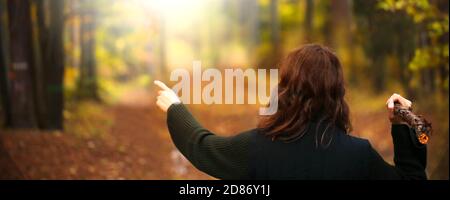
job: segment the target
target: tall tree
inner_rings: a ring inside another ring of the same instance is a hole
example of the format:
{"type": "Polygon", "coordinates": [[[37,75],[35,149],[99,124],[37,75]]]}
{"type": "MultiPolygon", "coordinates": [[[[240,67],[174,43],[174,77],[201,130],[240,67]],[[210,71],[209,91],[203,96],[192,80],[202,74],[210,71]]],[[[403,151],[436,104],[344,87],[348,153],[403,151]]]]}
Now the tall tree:
{"type": "Polygon", "coordinates": [[[71,1],[66,1],[66,5],[68,9],[68,18],[66,18],[67,29],[66,32],[69,38],[70,38],[68,44],[70,48],[70,53],[66,53],[66,57],[67,65],[74,68],[79,67],[79,58],[77,55],[77,49],[79,49],[80,41],[80,29],[79,31],[80,25],[78,12],[79,10],[79,1],[77,0],[69,0],[71,1]]]}
{"type": "Polygon", "coordinates": [[[256,0],[242,0],[239,4],[239,24],[243,25],[242,28],[242,34],[240,35],[244,35],[245,40],[249,42],[249,45],[252,52],[254,49],[258,44],[260,39],[259,36],[260,32],[259,13],[259,8],[258,1],[256,0]]]}
{"type": "Polygon", "coordinates": [[[84,0],[81,3],[81,7],[83,11],[80,12],[81,23],[80,26],[81,54],[80,69],[80,74],[78,82],[78,96],[83,99],[99,100],[98,90],[97,75],[97,70],[95,52],[96,42],[95,38],[96,22],[96,11],[90,1],[84,0]]]}
{"type": "Polygon", "coordinates": [[[39,88],[36,88],[38,100],[37,105],[42,108],[37,110],[41,112],[39,118],[41,128],[48,129],[63,129],[63,88],[64,66],[64,53],[63,40],[64,18],[64,1],[58,0],[46,0],[48,1],[39,0],[37,3],[38,33],[39,37],[37,37],[40,43],[36,45],[35,52],[40,52],[39,54],[35,53],[35,55],[40,55],[39,63],[36,65],[41,67],[35,72],[40,72],[36,79],[36,85],[43,85],[39,88]],[[46,23],[46,18],[49,21],[46,23]]]}
{"type": "MultiPolygon", "coordinates": [[[[6,97],[7,97],[7,89],[6,74],[7,72],[6,67],[7,65],[4,56],[4,51],[2,37],[1,32],[0,35],[0,71],[1,69],[0,78],[0,104],[1,102],[0,109],[0,126],[4,124],[5,122],[5,115],[10,115],[10,112],[8,111],[9,107],[9,103],[6,97]]],[[[1,15],[1,10],[0,13],[1,15]]]]}
{"type": "Polygon", "coordinates": [[[52,15],[50,19],[49,36],[54,39],[48,41],[49,48],[46,55],[49,63],[47,72],[52,74],[47,80],[48,103],[49,111],[49,128],[53,128],[60,129],[63,127],[63,111],[64,101],[63,88],[64,66],[64,48],[63,41],[64,19],[64,15],[63,11],[64,5],[64,1],[58,0],[51,0],[50,7],[52,15]]]}
{"type": "Polygon", "coordinates": [[[44,68],[47,64],[43,62],[43,58],[42,54],[45,47],[41,45],[43,40],[47,35],[41,30],[45,28],[44,17],[42,15],[46,13],[40,11],[46,1],[47,0],[31,0],[31,9],[32,31],[32,37],[34,64],[34,71],[33,76],[34,80],[33,85],[33,89],[35,92],[35,101],[37,117],[39,127],[44,128],[47,124],[47,111],[45,83],[46,78],[45,76],[47,75],[44,68]]]}
{"type": "Polygon", "coordinates": [[[281,45],[280,26],[279,17],[278,4],[278,0],[271,0],[270,3],[270,31],[271,35],[272,53],[272,58],[270,62],[269,61],[270,66],[268,67],[272,68],[276,67],[276,65],[278,61],[281,56],[281,45]]]}
{"type": "Polygon", "coordinates": [[[313,23],[314,5],[314,1],[312,0],[306,0],[305,2],[306,4],[304,22],[304,30],[305,35],[304,40],[305,38],[306,42],[311,42],[313,33],[313,23]]]}
{"type": "MultiPolygon", "coordinates": [[[[354,5],[353,9],[355,14],[359,32],[358,35],[359,42],[363,45],[364,50],[370,61],[367,72],[376,92],[381,92],[386,86],[389,73],[386,64],[387,57],[391,55],[395,55],[398,57],[407,56],[412,54],[414,50],[414,31],[413,22],[404,15],[393,15],[393,14],[379,9],[377,5],[379,1],[373,0],[368,0],[366,1],[354,1],[354,5]],[[396,55],[396,52],[403,55],[396,55]]],[[[400,69],[401,73],[395,74],[394,78],[400,77],[401,79],[403,70],[400,69]]],[[[405,66],[399,66],[404,69],[405,69],[405,66]]],[[[408,94],[408,96],[413,96],[413,94],[408,94]]]]}
{"type": "Polygon", "coordinates": [[[11,106],[10,124],[12,127],[25,128],[33,128],[37,127],[37,122],[34,102],[33,81],[33,72],[34,68],[32,48],[32,36],[30,12],[30,0],[23,0],[19,1],[8,1],[8,12],[9,26],[10,44],[11,68],[9,69],[8,86],[8,96],[11,106]]]}
{"type": "Polygon", "coordinates": [[[1,125],[6,125],[6,126],[10,125],[9,117],[11,114],[10,109],[10,105],[8,95],[8,84],[7,79],[9,61],[8,63],[7,45],[8,47],[7,40],[8,36],[7,19],[6,0],[0,0],[0,95],[1,107],[0,118],[4,121],[0,121],[1,125]]]}
{"type": "MultiPolygon", "coordinates": [[[[330,10],[330,14],[331,21],[330,25],[332,26],[330,30],[331,32],[329,40],[330,44],[340,53],[350,55],[354,55],[355,50],[354,35],[351,29],[352,21],[352,9],[351,0],[342,0],[338,1],[331,1],[330,10]]],[[[348,79],[353,85],[357,85],[358,66],[355,66],[354,61],[354,56],[349,56],[344,60],[345,64],[349,69],[345,75],[349,77],[348,79]]]]}
{"type": "Polygon", "coordinates": [[[160,76],[161,80],[167,81],[168,80],[167,75],[167,60],[166,56],[167,50],[167,44],[166,46],[167,41],[166,37],[167,37],[167,30],[166,22],[167,22],[165,14],[167,13],[161,12],[159,18],[159,24],[158,22],[159,28],[159,56],[160,72],[160,76]]]}
{"type": "Polygon", "coordinates": [[[62,79],[64,66],[63,59],[63,40],[62,36],[63,28],[63,8],[62,10],[63,1],[53,0],[28,0],[24,1],[2,1],[2,10],[7,2],[8,14],[8,27],[2,14],[2,24],[1,38],[3,63],[11,63],[10,65],[2,64],[1,87],[2,85],[2,97],[6,97],[2,101],[6,110],[6,118],[7,126],[18,128],[62,129],[63,119],[62,115],[63,109],[62,79]],[[10,61],[5,61],[5,55],[8,55],[10,61]],[[5,50],[5,43],[7,43],[9,51],[5,50]]]}
{"type": "MultiPolygon", "coordinates": [[[[439,86],[440,91],[443,95],[448,96],[449,92],[449,57],[448,53],[444,56],[440,55],[440,61],[438,65],[438,69],[440,81],[439,86]]],[[[447,31],[441,35],[437,36],[438,38],[436,42],[438,42],[441,44],[445,44],[441,46],[441,52],[445,52],[447,50],[448,52],[449,36],[448,25],[448,21],[447,22],[443,22],[447,25],[447,31]],[[447,44],[447,46],[444,45],[447,44]]],[[[435,2],[438,9],[443,16],[447,15],[447,20],[448,20],[449,6],[449,1],[447,0],[440,0],[436,2],[435,2]]],[[[442,22],[446,20],[440,20],[442,22]]],[[[447,149],[447,154],[445,155],[448,155],[448,151],[447,149]]],[[[448,158],[447,156],[447,160],[448,162],[448,158]]]]}

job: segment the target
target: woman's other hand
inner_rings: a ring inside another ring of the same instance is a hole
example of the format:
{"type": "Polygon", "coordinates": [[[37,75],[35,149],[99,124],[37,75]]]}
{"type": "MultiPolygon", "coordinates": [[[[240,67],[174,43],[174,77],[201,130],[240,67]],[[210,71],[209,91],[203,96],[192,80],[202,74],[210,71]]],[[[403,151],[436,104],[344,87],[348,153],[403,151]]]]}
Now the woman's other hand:
{"type": "Polygon", "coordinates": [[[167,112],[168,109],[172,104],[181,102],[177,95],[173,90],[166,86],[163,82],[156,80],[155,79],[154,84],[158,86],[161,90],[158,91],[157,101],[156,103],[157,105],[162,111],[167,112]]]}
{"type": "Polygon", "coordinates": [[[406,124],[403,120],[398,117],[397,118],[394,114],[394,105],[395,103],[399,103],[401,106],[402,107],[406,109],[411,109],[412,103],[411,101],[403,97],[398,94],[394,93],[386,102],[386,104],[388,111],[388,115],[390,120],[392,124],[406,124]]]}

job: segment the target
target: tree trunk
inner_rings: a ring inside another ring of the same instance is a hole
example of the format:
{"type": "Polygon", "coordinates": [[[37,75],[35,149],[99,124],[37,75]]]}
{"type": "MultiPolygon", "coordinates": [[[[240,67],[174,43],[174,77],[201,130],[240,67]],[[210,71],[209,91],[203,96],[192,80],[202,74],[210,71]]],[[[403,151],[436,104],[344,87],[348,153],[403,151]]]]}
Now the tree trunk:
{"type": "Polygon", "coordinates": [[[322,27],[320,28],[323,41],[325,45],[330,47],[335,48],[335,46],[333,44],[333,24],[332,13],[334,5],[335,4],[331,1],[322,1],[320,3],[323,8],[322,14],[321,12],[320,15],[323,15],[324,21],[322,27]]]}
{"type": "Polygon", "coordinates": [[[281,46],[280,33],[280,29],[278,13],[278,0],[271,0],[270,3],[270,21],[271,27],[270,25],[271,35],[272,53],[271,58],[269,64],[269,68],[274,68],[278,67],[276,65],[279,60],[281,56],[281,46]]]}
{"type": "Polygon", "coordinates": [[[166,25],[165,14],[161,14],[159,17],[159,54],[160,72],[160,76],[162,81],[168,81],[167,65],[166,50],[166,25]]]}
{"type": "Polygon", "coordinates": [[[244,35],[245,40],[249,42],[250,51],[253,52],[254,48],[259,44],[259,8],[258,1],[256,0],[241,0],[239,6],[239,23],[243,25],[243,29],[240,35],[244,35]]]}
{"type": "Polygon", "coordinates": [[[385,63],[384,57],[380,56],[375,56],[372,62],[373,62],[373,64],[371,68],[371,72],[372,80],[375,91],[375,92],[379,93],[382,92],[385,87],[385,63]]]}
{"type": "Polygon", "coordinates": [[[33,51],[35,68],[34,77],[34,84],[33,84],[36,96],[35,102],[37,114],[38,124],[40,128],[45,128],[48,123],[47,121],[48,117],[46,100],[47,102],[46,91],[46,86],[45,82],[46,80],[46,76],[51,74],[46,73],[46,68],[49,64],[44,62],[46,60],[45,49],[47,48],[46,44],[47,38],[47,32],[45,22],[45,14],[49,12],[47,11],[43,0],[33,0],[31,5],[32,7],[32,14],[31,18],[32,20],[33,35],[32,39],[33,43],[33,51]]]}
{"type": "MultiPolygon", "coordinates": [[[[1,105],[0,110],[0,127],[5,124],[9,124],[6,121],[7,117],[5,117],[10,115],[10,112],[8,111],[9,107],[9,102],[7,96],[7,81],[6,83],[7,65],[4,56],[5,56],[4,51],[3,42],[2,40],[3,36],[0,32],[0,83],[0,101],[1,105]]],[[[2,13],[0,10],[0,14],[2,13]]]]}
{"type": "Polygon", "coordinates": [[[33,14],[32,19],[36,19],[33,23],[33,46],[35,62],[35,80],[34,85],[36,93],[36,102],[39,126],[40,128],[52,130],[63,128],[63,72],[64,68],[63,31],[63,1],[53,0],[41,1],[43,0],[36,0],[32,6],[33,14]]]}
{"type": "MultiPolygon", "coordinates": [[[[345,53],[349,55],[354,55],[355,51],[354,36],[355,34],[351,32],[352,16],[352,9],[351,0],[344,0],[336,1],[331,1],[330,9],[331,8],[331,33],[330,37],[329,42],[339,53],[345,53]]],[[[350,83],[354,85],[357,85],[357,80],[358,66],[355,66],[354,61],[354,56],[349,56],[345,64],[350,69],[346,74],[350,83]]]]}
{"type": "Polygon", "coordinates": [[[49,12],[46,12],[46,9],[41,9],[40,11],[42,15],[49,13],[49,23],[47,27],[40,27],[42,31],[41,37],[45,35],[40,46],[45,47],[42,49],[43,55],[43,67],[46,75],[45,84],[45,90],[47,114],[46,123],[43,128],[48,129],[63,129],[63,87],[64,65],[63,29],[64,21],[63,11],[64,7],[64,1],[58,0],[49,0],[49,12]]]}
{"type": "Polygon", "coordinates": [[[77,56],[76,49],[79,48],[80,42],[80,26],[79,28],[80,23],[76,23],[79,22],[73,19],[79,18],[78,14],[79,8],[79,4],[78,0],[72,0],[68,2],[69,12],[70,14],[69,19],[70,17],[70,22],[67,30],[69,38],[70,38],[70,53],[66,53],[66,58],[68,66],[76,68],[79,67],[79,59],[77,56]]]}
{"type": "Polygon", "coordinates": [[[22,0],[20,1],[8,1],[9,20],[10,32],[11,67],[9,77],[9,81],[8,86],[10,87],[8,91],[11,104],[11,126],[17,128],[37,128],[37,122],[34,102],[33,79],[33,70],[34,66],[33,62],[31,26],[30,15],[30,0],[22,0]]]}
{"type": "Polygon", "coordinates": [[[50,9],[52,14],[50,22],[50,38],[53,38],[49,42],[49,51],[50,57],[49,64],[50,62],[48,73],[52,74],[47,80],[47,87],[49,115],[49,127],[46,128],[55,129],[63,129],[63,115],[64,101],[63,88],[64,66],[64,48],[63,41],[64,19],[63,9],[64,7],[64,1],[58,0],[51,0],[50,9]]]}
{"type": "Polygon", "coordinates": [[[313,23],[314,5],[314,1],[312,0],[306,0],[306,7],[304,21],[304,30],[305,36],[304,38],[307,43],[308,43],[312,42],[313,38],[313,26],[312,28],[313,23]]]}
{"type": "Polygon", "coordinates": [[[0,123],[3,123],[0,125],[10,126],[10,118],[11,114],[10,109],[10,104],[8,94],[8,89],[7,74],[9,73],[8,66],[9,66],[7,50],[8,42],[7,43],[8,33],[7,20],[6,16],[7,12],[6,7],[6,0],[0,0],[0,98],[1,106],[0,117],[2,120],[0,123]]]}
{"type": "Polygon", "coordinates": [[[88,1],[83,1],[83,5],[84,11],[80,14],[81,20],[80,30],[81,42],[81,53],[80,70],[80,74],[78,82],[78,97],[82,99],[86,99],[99,100],[98,92],[96,63],[95,52],[95,36],[96,20],[94,8],[90,6],[88,1]]]}
{"type": "MultiPolygon", "coordinates": [[[[439,66],[437,67],[437,71],[439,78],[439,84],[438,88],[440,92],[443,96],[448,96],[449,92],[448,84],[449,74],[449,62],[448,58],[442,57],[439,66]]],[[[441,13],[447,13],[447,17],[448,16],[449,10],[449,1],[447,0],[440,0],[435,3],[439,4],[437,6],[439,9],[441,13]]],[[[442,44],[448,44],[449,42],[449,33],[448,31],[442,35],[439,39],[439,43],[442,44]]],[[[444,52],[446,47],[442,47],[441,53],[442,52],[444,52]]]]}
{"type": "Polygon", "coordinates": [[[335,32],[338,36],[339,37],[345,38],[345,37],[349,32],[350,28],[351,16],[351,6],[349,0],[343,0],[339,1],[333,0],[335,1],[331,1],[331,6],[332,16],[331,14],[332,20],[332,25],[334,30],[336,30],[335,32]]]}

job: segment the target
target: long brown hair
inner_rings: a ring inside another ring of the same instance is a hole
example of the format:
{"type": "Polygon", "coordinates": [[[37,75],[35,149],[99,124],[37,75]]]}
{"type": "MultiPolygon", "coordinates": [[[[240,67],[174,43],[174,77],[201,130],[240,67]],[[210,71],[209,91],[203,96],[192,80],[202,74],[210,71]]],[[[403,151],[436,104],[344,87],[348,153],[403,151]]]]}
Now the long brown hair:
{"type": "MultiPolygon", "coordinates": [[[[344,99],[345,93],[344,80],[342,68],[339,60],[333,51],[326,47],[315,44],[308,44],[289,53],[286,58],[282,61],[280,68],[280,81],[278,87],[278,109],[276,113],[262,118],[258,125],[266,136],[288,142],[296,140],[302,137],[306,133],[311,122],[317,122],[316,137],[316,145],[318,144],[317,133],[320,124],[326,124],[325,130],[320,137],[320,143],[324,145],[324,139],[327,131],[330,127],[342,129],[345,133],[351,132],[351,125],[349,117],[349,107],[344,99]]],[[[327,146],[331,141],[333,136],[331,134],[327,146]]]]}

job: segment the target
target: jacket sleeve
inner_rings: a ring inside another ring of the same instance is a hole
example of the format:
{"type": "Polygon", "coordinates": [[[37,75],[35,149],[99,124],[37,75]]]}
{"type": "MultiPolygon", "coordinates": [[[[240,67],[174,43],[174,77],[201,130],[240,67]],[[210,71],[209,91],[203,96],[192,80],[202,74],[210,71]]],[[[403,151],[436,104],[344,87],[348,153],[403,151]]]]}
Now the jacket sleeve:
{"type": "Polygon", "coordinates": [[[394,146],[394,161],[395,167],[385,162],[381,156],[370,146],[369,151],[369,179],[406,179],[423,180],[427,179],[425,170],[426,168],[427,150],[426,145],[419,145],[415,144],[413,135],[415,131],[406,125],[392,125],[391,130],[394,146]]]}
{"type": "Polygon", "coordinates": [[[167,111],[167,124],[172,139],[175,145],[182,154],[198,169],[216,178],[223,179],[244,179],[248,177],[248,155],[249,133],[242,133],[233,137],[224,137],[218,136],[201,126],[182,103],[178,104],[172,104],[167,111]]]}

